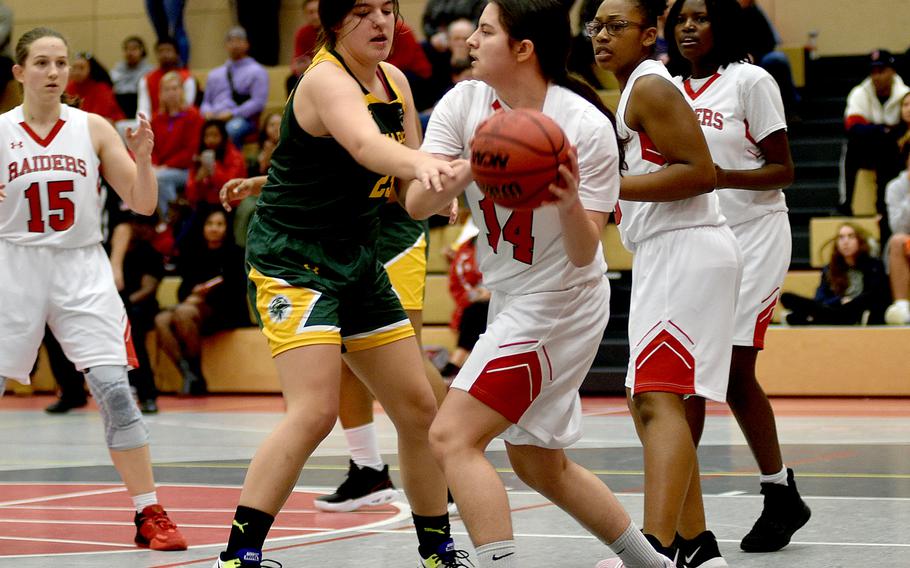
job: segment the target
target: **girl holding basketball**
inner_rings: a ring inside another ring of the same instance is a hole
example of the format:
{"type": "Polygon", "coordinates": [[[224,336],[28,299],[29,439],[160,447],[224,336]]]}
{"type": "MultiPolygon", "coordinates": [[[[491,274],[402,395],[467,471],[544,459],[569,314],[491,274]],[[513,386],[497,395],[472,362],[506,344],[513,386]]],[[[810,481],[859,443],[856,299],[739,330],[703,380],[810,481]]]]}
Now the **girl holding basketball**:
{"type": "MultiPolygon", "coordinates": [[[[532,210],[509,210],[497,204],[472,183],[464,192],[479,231],[477,257],[487,287],[492,291],[488,326],[452,384],[431,428],[431,442],[477,551],[481,568],[522,566],[515,549],[507,493],[493,465],[484,457],[484,450],[496,435],[504,439],[511,463],[521,479],[569,513],[632,566],[654,568],[672,566],[671,560],[658,554],[637,529],[611,491],[597,477],[569,459],[563,449],[581,437],[581,413],[578,390],[594,358],[609,315],[609,289],[600,241],[601,231],[618,198],[621,155],[610,115],[591,88],[568,77],[565,67],[570,43],[570,26],[564,6],[556,0],[493,0],[484,8],[477,31],[467,40],[476,80],[460,83],[435,106],[422,149],[450,160],[469,156],[471,140],[479,124],[500,111],[508,118],[513,109],[540,111],[552,120],[514,111],[501,132],[508,138],[519,138],[538,150],[559,142],[560,126],[573,148],[558,169],[561,184],[548,186],[555,203],[532,210]]],[[[413,182],[403,198],[410,213],[419,218],[433,214],[461,192],[462,186],[434,193],[413,182]]],[[[496,152],[518,159],[522,144],[505,142],[496,152]]],[[[556,171],[556,158],[541,158],[540,168],[549,164],[556,171]]]]}
{"type": "MultiPolygon", "coordinates": [[[[724,402],[728,380],[734,314],[741,273],[741,254],[734,235],[725,224],[714,190],[715,174],[711,157],[694,113],[674,85],[663,64],[651,58],[657,35],[657,19],[666,9],[666,0],[604,0],[585,30],[592,37],[596,63],[616,76],[622,89],[617,115],[619,135],[625,140],[629,174],[623,178],[616,215],[624,245],[634,253],[629,329],[631,353],[626,382],[630,408],[644,449],[645,478],[644,531],[650,541],[666,555],[685,560],[686,566],[707,568],[727,565],[720,553],[714,535],[706,530],[695,444],[686,419],[685,398],[695,396],[724,402]]],[[[617,566],[612,560],[600,563],[604,568],[617,566]]]]}
{"type": "MultiPolygon", "coordinates": [[[[741,8],[737,0],[680,0],[671,7],[667,21],[668,68],[689,105],[696,111],[716,167],[718,196],[721,209],[738,241],[744,256],[743,275],[736,310],[727,402],[740,425],[761,471],[762,492],[765,496],[765,509],[749,534],[741,541],[741,549],[754,552],[770,552],[787,545],[793,533],[809,520],[810,511],[798,494],[792,472],[783,465],[773,411],[755,375],[756,358],[764,343],[764,336],[790,262],[791,237],[783,188],[792,182],[794,169],[790,155],[783,102],[775,80],[761,67],[748,63],[746,47],[741,41],[740,25],[741,8]]],[[[692,397],[686,403],[697,444],[704,419],[704,398],[692,397]]]]}
{"type": "MultiPolygon", "coordinates": [[[[422,567],[456,566],[458,561],[449,532],[445,480],[430,451],[427,434],[437,406],[424,369],[414,331],[377,256],[378,213],[400,179],[439,189],[459,171],[467,172],[466,162],[452,164],[416,150],[419,143],[419,122],[407,80],[401,71],[383,62],[391,50],[398,10],[398,0],[335,0],[318,4],[326,42],[290,96],[283,115],[280,138],[249,229],[247,248],[251,297],[274,357],[287,407],[285,416],[256,452],[246,477],[226,549],[215,566],[237,568],[260,565],[262,546],[273,521],[289,495],[308,457],[333,427],[337,416],[342,358],[377,397],[397,429],[403,484],[414,515],[422,567]]],[[[251,182],[232,189],[232,198],[240,200],[258,184],[251,182]]]]}

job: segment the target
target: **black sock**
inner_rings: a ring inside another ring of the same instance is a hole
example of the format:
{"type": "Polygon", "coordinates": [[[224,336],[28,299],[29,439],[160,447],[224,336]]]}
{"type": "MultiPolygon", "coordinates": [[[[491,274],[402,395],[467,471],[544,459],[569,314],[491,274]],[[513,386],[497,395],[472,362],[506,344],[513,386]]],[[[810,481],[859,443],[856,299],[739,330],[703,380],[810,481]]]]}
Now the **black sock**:
{"type": "Polygon", "coordinates": [[[233,520],[227,548],[222,555],[222,560],[237,558],[240,551],[248,551],[259,554],[260,558],[255,560],[251,557],[247,560],[257,562],[261,561],[261,550],[265,539],[274,520],[272,515],[258,510],[243,506],[238,506],[233,520]]]}
{"type": "Polygon", "coordinates": [[[450,526],[448,513],[440,516],[422,516],[412,513],[412,517],[414,521],[415,529],[417,533],[419,546],[419,552],[422,557],[426,558],[439,551],[440,546],[450,540],[450,526]]]}

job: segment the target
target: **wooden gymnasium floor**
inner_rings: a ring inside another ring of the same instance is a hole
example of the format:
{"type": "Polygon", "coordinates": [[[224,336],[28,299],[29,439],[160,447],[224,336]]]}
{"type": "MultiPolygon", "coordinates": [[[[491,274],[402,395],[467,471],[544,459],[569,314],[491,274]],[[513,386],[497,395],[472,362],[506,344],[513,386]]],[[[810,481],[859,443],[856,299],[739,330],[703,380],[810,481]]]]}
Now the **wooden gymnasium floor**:
{"type": "MultiPolygon", "coordinates": [[[[161,499],[192,543],[187,552],[152,552],[132,547],[132,509],[103,448],[100,419],[93,407],[51,417],[41,410],[53,400],[49,396],[17,397],[8,395],[0,400],[0,429],[4,441],[0,461],[0,567],[209,567],[227,536],[227,529],[250,457],[281,411],[281,399],[275,396],[220,396],[197,399],[160,398],[161,414],[147,418],[152,430],[153,455],[161,499]]],[[[737,545],[761,509],[754,463],[733,418],[722,405],[712,405],[700,453],[707,516],[730,566],[746,568],[910,567],[910,399],[778,399],[774,401],[786,463],[797,470],[799,487],[813,511],[812,520],[783,552],[761,555],[740,553],[737,545]]],[[[405,501],[354,514],[315,512],[312,497],[334,488],[347,470],[344,437],[337,428],[309,461],[285,510],[277,519],[264,554],[290,568],[314,566],[416,567],[415,542],[405,501]]],[[[495,442],[488,451],[510,492],[516,535],[524,568],[591,567],[610,551],[554,506],[522,485],[509,468],[501,443],[495,442]]],[[[639,523],[642,509],[642,455],[623,400],[598,398],[585,400],[585,438],[571,450],[572,457],[596,473],[611,486],[639,523]]],[[[394,431],[384,415],[377,413],[381,448],[398,481],[394,431]]],[[[470,546],[463,526],[454,516],[453,529],[460,545],[470,546]]]]}

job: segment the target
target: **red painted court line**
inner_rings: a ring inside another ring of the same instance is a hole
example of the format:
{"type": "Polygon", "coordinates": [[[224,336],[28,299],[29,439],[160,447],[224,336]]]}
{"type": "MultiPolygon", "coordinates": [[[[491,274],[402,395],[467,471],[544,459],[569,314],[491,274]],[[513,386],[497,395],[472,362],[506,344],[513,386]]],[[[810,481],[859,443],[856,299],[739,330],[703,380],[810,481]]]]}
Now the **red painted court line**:
{"type": "MultiPolygon", "coordinates": [[[[4,483],[0,485],[0,557],[28,554],[49,555],[109,551],[115,549],[132,549],[135,532],[132,509],[124,488],[115,484],[26,484],[4,483]],[[100,494],[92,494],[96,491],[110,491],[100,494]],[[28,508],[32,502],[37,507],[28,508]]],[[[224,541],[241,488],[197,485],[159,485],[158,494],[166,509],[170,503],[180,510],[171,509],[171,514],[192,546],[219,545],[224,541]]],[[[374,507],[362,512],[340,514],[319,512],[312,506],[316,493],[295,491],[288,500],[287,507],[276,519],[277,533],[283,537],[308,536],[371,525],[397,516],[398,509],[391,506],[374,507]]]]}

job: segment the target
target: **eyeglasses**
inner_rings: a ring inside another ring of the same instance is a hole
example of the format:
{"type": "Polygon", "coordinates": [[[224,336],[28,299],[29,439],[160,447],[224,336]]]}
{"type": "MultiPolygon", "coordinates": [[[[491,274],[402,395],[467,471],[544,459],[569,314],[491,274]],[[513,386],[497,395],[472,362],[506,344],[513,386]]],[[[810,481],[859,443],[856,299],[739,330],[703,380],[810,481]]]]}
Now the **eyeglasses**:
{"type": "Polygon", "coordinates": [[[584,24],[584,30],[587,37],[592,39],[599,35],[602,30],[606,29],[607,33],[610,37],[617,37],[630,27],[645,28],[644,24],[625,20],[611,20],[607,22],[602,22],[597,20],[593,20],[584,24]]]}

